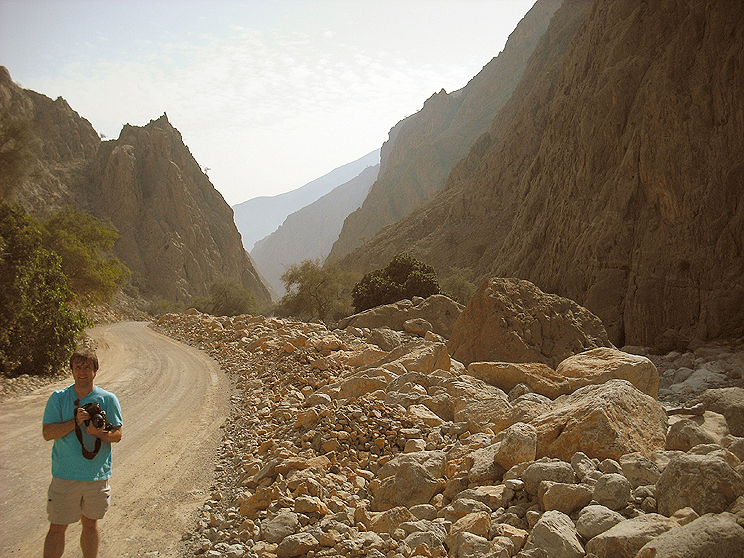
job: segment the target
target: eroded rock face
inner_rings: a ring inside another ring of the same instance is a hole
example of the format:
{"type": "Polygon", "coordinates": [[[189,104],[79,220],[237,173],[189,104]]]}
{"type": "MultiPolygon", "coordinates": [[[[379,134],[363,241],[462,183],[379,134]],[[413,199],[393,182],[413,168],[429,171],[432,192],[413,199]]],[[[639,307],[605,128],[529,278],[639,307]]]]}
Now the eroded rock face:
{"type": "Polygon", "coordinates": [[[554,295],[544,293],[530,282],[517,279],[492,278],[482,284],[454,325],[448,348],[453,358],[466,365],[476,361],[527,363],[534,362],[546,364],[554,368],[566,358],[589,349],[612,346],[600,320],[589,311],[570,300],[554,295]]]}

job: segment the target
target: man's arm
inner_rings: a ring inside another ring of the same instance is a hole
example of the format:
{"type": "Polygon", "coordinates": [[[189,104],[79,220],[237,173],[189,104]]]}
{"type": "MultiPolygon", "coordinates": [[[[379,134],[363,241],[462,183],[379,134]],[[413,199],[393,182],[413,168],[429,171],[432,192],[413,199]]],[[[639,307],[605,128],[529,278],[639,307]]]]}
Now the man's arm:
{"type": "Polygon", "coordinates": [[[58,423],[44,423],[42,427],[42,432],[44,440],[48,441],[63,438],[75,430],[75,419],[70,419],[70,420],[58,423]]]}
{"type": "Polygon", "coordinates": [[[102,429],[98,429],[94,427],[91,422],[87,429],[87,433],[109,443],[115,443],[121,441],[122,435],[122,426],[114,426],[110,431],[106,431],[102,429]]]}

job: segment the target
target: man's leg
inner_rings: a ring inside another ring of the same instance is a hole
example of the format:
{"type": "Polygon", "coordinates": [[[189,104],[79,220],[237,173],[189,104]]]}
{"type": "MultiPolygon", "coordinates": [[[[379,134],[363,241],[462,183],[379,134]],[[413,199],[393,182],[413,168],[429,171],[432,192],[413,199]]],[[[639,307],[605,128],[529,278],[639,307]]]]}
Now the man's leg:
{"type": "Polygon", "coordinates": [[[87,518],[84,514],[81,517],[82,528],[80,542],[81,547],[84,558],[96,558],[98,553],[99,541],[100,538],[97,520],[87,518]]]}
{"type": "Polygon", "coordinates": [[[65,547],[65,536],[67,525],[50,524],[49,530],[45,540],[44,549],[44,558],[59,558],[63,555],[65,547]]]}

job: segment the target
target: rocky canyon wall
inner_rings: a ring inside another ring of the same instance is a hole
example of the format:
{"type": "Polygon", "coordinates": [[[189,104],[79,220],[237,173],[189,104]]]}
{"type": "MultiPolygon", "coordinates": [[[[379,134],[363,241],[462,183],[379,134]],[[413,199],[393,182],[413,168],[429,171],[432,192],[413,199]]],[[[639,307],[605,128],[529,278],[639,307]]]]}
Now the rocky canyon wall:
{"type": "Polygon", "coordinates": [[[479,278],[495,276],[527,278],[543,290],[575,300],[601,317],[614,344],[644,344],[668,350],[694,339],[740,336],[744,331],[744,256],[741,249],[744,236],[744,76],[744,6],[712,1],[655,2],[566,0],[538,45],[517,88],[492,125],[450,173],[446,188],[431,202],[389,228],[341,262],[365,270],[377,268],[398,251],[409,251],[446,275],[452,266],[471,268],[479,278]]]}

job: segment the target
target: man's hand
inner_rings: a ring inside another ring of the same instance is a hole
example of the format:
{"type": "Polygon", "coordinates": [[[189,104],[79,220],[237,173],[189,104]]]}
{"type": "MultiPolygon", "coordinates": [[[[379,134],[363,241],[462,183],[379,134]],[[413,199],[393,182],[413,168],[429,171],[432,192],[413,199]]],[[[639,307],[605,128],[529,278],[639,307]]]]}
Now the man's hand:
{"type": "Polygon", "coordinates": [[[116,427],[112,427],[111,431],[107,431],[102,428],[95,428],[91,422],[88,426],[86,430],[88,434],[96,437],[106,442],[111,443],[115,443],[121,441],[121,426],[116,427]]]}
{"type": "Polygon", "coordinates": [[[75,417],[76,420],[78,425],[82,426],[83,423],[91,418],[88,412],[83,408],[77,408],[77,411],[75,417]]]}

